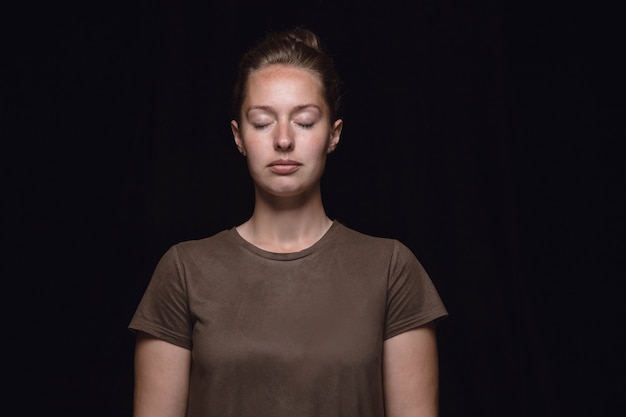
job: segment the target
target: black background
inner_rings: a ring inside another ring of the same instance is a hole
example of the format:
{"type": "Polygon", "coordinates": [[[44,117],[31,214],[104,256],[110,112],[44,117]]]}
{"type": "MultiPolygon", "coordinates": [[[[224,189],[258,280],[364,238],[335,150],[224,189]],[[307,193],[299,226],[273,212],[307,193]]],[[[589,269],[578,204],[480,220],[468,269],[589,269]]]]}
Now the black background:
{"type": "Polygon", "coordinates": [[[4,15],[4,145],[3,159],[5,248],[2,262],[5,341],[11,415],[131,416],[133,337],[126,327],[159,257],[174,242],[207,236],[244,221],[251,214],[252,188],[243,160],[233,145],[229,127],[229,97],[239,54],[266,31],[301,23],[318,32],[333,53],[344,82],[345,126],[340,147],[329,159],[322,189],[329,216],[368,234],[398,238],[410,247],[429,271],[451,314],[439,327],[441,379],[441,416],[604,416],[624,408],[625,373],[622,281],[624,186],[624,99],[620,59],[623,39],[618,12],[598,3],[405,1],[367,2],[248,3],[237,0],[192,3],[148,1],[21,4],[6,7],[4,15]]]}

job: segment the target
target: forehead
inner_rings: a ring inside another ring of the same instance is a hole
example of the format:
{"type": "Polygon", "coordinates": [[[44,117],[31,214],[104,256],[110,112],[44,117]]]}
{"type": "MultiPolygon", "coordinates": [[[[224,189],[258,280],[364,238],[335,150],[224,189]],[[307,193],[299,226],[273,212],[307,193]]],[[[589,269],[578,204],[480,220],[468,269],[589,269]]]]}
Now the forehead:
{"type": "Polygon", "coordinates": [[[287,100],[291,101],[300,99],[309,101],[313,100],[318,103],[323,102],[323,86],[319,77],[311,72],[297,67],[285,65],[270,65],[270,66],[254,71],[250,75],[248,79],[247,88],[246,101],[269,100],[287,100]]]}

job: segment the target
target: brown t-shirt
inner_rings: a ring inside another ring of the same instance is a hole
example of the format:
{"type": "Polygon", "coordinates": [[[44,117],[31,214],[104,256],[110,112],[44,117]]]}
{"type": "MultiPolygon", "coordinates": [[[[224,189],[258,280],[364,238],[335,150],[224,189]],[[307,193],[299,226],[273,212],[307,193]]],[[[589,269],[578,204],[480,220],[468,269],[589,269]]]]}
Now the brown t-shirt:
{"type": "Polygon", "coordinates": [[[326,234],[313,246],[296,253],[274,253],[262,250],[244,240],[234,228],[204,239],[180,243],[170,248],[161,259],[128,328],[142,331],[193,351],[187,416],[192,417],[226,416],[283,417],[384,417],[381,359],[383,340],[448,315],[430,279],[411,251],[397,240],[367,236],[335,222],[326,234]]]}

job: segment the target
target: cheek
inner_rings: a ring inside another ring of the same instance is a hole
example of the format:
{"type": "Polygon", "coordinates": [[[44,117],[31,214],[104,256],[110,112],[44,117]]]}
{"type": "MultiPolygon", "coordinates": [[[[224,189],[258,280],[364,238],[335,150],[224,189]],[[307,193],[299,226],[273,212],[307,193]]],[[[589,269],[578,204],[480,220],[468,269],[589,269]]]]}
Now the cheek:
{"type": "Polygon", "coordinates": [[[326,149],[327,147],[326,142],[319,142],[309,142],[305,144],[301,144],[300,149],[300,153],[307,155],[310,157],[322,158],[327,154],[326,149]]]}
{"type": "Polygon", "coordinates": [[[257,137],[255,135],[247,134],[248,135],[242,136],[241,141],[242,145],[246,150],[249,155],[257,155],[262,152],[263,144],[261,140],[257,137]]]}

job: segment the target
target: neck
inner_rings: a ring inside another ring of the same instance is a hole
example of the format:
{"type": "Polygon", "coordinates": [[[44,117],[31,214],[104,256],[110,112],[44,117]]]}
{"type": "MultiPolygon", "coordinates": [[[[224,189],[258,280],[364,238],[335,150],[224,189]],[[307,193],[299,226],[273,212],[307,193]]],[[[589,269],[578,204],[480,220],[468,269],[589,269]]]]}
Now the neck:
{"type": "Polygon", "coordinates": [[[322,203],[321,194],[319,188],[306,195],[300,195],[293,197],[281,197],[271,196],[261,190],[255,190],[255,207],[252,217],[245,223],[237,227],[237,230],[243,238],[261,249],[279,253],[296,252],[311,246],[321,238],[332,225],[332,221],[327,217],[322,203]]]}

